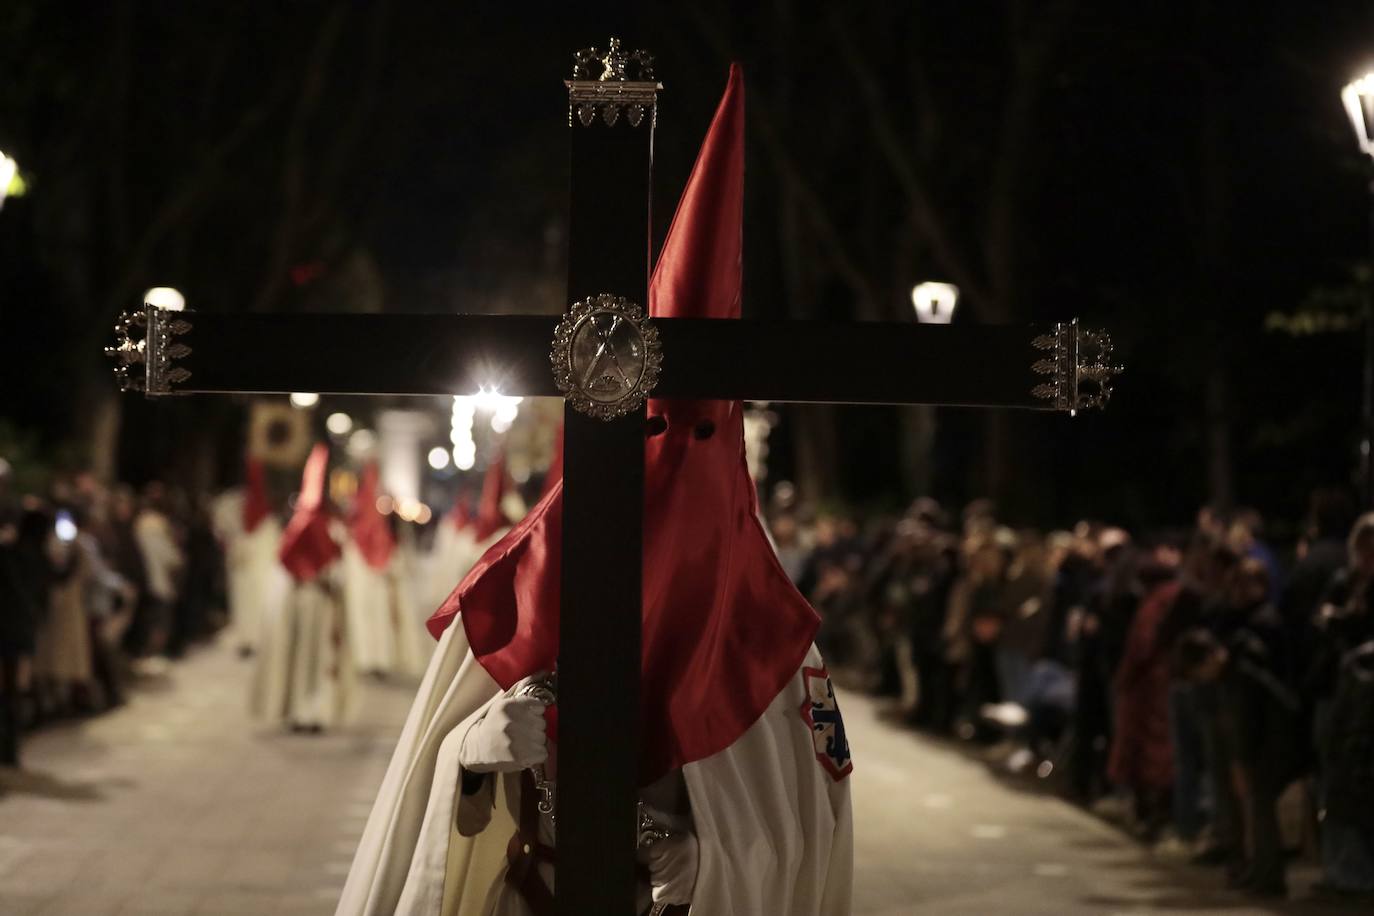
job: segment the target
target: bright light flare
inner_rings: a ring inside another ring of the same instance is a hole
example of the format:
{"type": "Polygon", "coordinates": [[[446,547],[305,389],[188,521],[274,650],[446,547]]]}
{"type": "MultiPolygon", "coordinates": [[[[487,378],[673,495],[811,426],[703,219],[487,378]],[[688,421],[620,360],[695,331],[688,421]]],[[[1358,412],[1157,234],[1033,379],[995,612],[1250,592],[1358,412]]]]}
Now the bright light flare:
{"type": "Polygon", "coordinates": [[[1374,72],[1370,72],[1351,82],[1342,90],[1341,98],[1356,134],[1361,149],[1366,155],[1374,156],[1374,72]]]}
{"type": "Polygon", "coordinates": [[[341,412],[337,412],[330,415],[326,420],[326,428],[332,434],[340,436],[345,435],[351,431],[353,427],[353,421],[351,417],[345,413],[341,412]]]}
{"type": "Polygon", "coordinates": [[[173,311],[182,311],[185,307],[185,297],[180,291],[170,287],[156,287],[148,289],[145,293],[143,300],[146,305],[151,305],[158,308],[173,311]]]}
{"type": "Polygon", "coordinates": [[[494,387],[481,386],[475,395],[454,395],[452,408],[450,439],[454,464],[461,470],[470,470],[476,463],[476,446],[473,431],[477,414],[490,414],[489,424],[491,429],[498,434],[508,431],[516,419],[523,398],[518,396],[504,396],[494,387]]]}
{"type": "Polygon", "coordinates": [[[921,323],[938,324],[949,324],[952,319],[959,295],[959,289],[954,284],[928,281],[916,285],[912,291],[912,300],[918,319],[921,323]]]}
{"type": "Polygon", "coordinates": [[[319,402],[319,396],[317,393],[297,392],[290,395],[290,402],[293,407],[304,409],[313,407],[319,402]]]}
{"type": "Polygon", "coordinates": [[[441,447],[435,447],[430,450],[428,454],[428,463],[431,468],[435,470],[442,470],[449,466],[450,460],[450,455],[448,451],[441,447]]]}
{"type": "Polygon", "coordinates": [[[8,196],[20,196],[23,191],[23,182],[19,177],[17,163],[14,159],[0,151],[0,207],[2,207],[8,196]]]}

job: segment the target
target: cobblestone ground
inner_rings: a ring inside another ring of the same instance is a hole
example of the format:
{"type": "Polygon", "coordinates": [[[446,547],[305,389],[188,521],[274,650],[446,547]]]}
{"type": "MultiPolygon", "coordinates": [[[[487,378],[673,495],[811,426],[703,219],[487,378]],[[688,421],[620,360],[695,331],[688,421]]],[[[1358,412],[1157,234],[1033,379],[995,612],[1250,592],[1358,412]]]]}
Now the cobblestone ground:
{"type": "MultiPolygon", "coordinates": [[[[165,683],[143,685],[126,707],[110,715],[43,731],[25,746],[26,771],[0,771],[0,914],[82,916],[114,914],[330,914],[408,704],[411,686],[369,683],[364,689],[359,722],[346,732],[316,737],[292,736],[253,724],[244,710],[250,664],[212,647],[175,666],[165,683]]],[[[856,915],[1025,913],[1096,914],[1164,912],[1221,914],[1309,912],[1303,904],[1258,908],[1217,890],[1212,873],[1162,867],[1113,830],[1067,805],[1003,786],[974,761],[879,721],[873,703],[851,694],[841,699],[857,761],[854,779],[857,832],[856,915]]]]}

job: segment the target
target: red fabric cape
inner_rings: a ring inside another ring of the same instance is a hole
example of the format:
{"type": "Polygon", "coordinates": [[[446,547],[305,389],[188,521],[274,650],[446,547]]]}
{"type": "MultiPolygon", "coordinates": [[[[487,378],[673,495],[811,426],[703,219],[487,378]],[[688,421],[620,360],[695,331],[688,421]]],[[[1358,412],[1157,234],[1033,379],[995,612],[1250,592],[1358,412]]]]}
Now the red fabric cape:
{"type": "Polygon", "coordinates": [[[249,455],[246,461],[246,488],[242,519],[244,531],[253,532],[271,513],[271,505],[266,492],[265,472],[261,461],[249,455]]]}
{"type": "Polygon", "coordinates": [[[395,542],[386,519],[376,508],[378,493],[378,469],[375,462],[369,462],[364,468],[359,485],[350,522],[350,534],[368,565],[377,570],[385,569],[395,547],[395,542]]]}
{"type": "Polygon", "coordinates": [[[340,556],[340,548],[329,532],[330,510],[323,496],[328,464],[328,446],[323,443],[316,443],[306,463],[294,513],[283,535],[279,551],[279,561],[297,581],[303,583],[314,579],[340,556]]]}
{"type": "MultiPolygon", "coordinates": [[[[736,402],[674,402],[654,400],[648,411],[667,420],[667,430],[646,440],[640,780],[647,784],[671,769],[719,752],[736,741],[757,719],[800,668],[820,620],[783,572],[758,520],[755,489],[745,465],[741,405],[736,402]]],[[[517,527],[488,551],[429,622],[436,637],[460,611],[471,648],[481,664],[504,689],[533,672],[554,668],[558,647],[562,490],[560,479],[517,527]]],[[[732,66],[729,82],[681,200],[650,286],[651,313],[655,316],[736,318],[740,315],[743,178],[743,82],[738,66],[732,66]]]]}

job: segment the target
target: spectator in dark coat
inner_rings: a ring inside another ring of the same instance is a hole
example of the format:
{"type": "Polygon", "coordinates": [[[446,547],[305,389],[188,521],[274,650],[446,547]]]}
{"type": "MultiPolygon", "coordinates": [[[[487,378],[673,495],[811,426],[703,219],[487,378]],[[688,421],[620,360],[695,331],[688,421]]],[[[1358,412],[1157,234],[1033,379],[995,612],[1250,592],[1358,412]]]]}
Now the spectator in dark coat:
{"type": "Polygon", "coordinates": [[[1301,740],[1297,696],[1276,676],[1264,640],[1242,627],[1226,645],[1213,633],[1200,628],[1185,633],[1176,650],[1178,675],[1195,683],[1216,685],[1218,702],[1213,711],[1219,740],[1211,763],[1221,777],[1216,782],[1218,792],[1226,797],[1237,816],[1218,822],[1218,830],[1230,834],[1220,838],[1230,854],[1229,875],[1231,885],[1261,896],[1286,896],[1285,865],[1277,814],[1278,798],[1296,773],[1296,749],[1301,740]]]}
{"type": "Polygon", "coordinates": [[[1320,803],[1323,812],[1322,851],[1324,874],[1322,889],[1335,896],[1374,894],[1374,826],[1367,825],[1368,812],[1348,808],[1357,781],[1374,777],[1367,772],[1373,737],[1361,733],[1370,718],[1367,708],[1361,719],[1358,699],[1374,693],[1367,689],[1365,647],[1374,640],[1374,512],[1358,519],[1348,539],[1348,566],[1336,575],[1314,620],[1314,653],[1305,683],[1316,703],[1314,711],[1320,803]]]}

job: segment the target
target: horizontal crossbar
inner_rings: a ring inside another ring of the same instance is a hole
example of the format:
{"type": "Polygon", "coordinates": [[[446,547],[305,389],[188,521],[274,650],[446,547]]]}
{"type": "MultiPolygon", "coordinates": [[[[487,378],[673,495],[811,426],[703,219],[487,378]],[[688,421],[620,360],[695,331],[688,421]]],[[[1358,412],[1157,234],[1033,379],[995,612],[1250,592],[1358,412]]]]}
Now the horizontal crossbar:
{"type": "MultiPolygon", "coordinates": [[[[657,319],[664,357],[655,397],[764,400],[784,402],[925,404],[1050,409],[1054,403],[1031,392],[1050,379],[1031,368],[1046,355],[1031,344],[1036,335],[1051,333],[1050,327],[686,319],[657,319]]],[[[191,350],[175,362],[190,375],[172,388],[177,393],[305,391],[344,394],[439,395],[476,392],[483,385],[514,396],[558,396],[548,360],[558,316],[347,314],[228,314],[184,312],[192,329],[177,339],[191,350]]]]}

